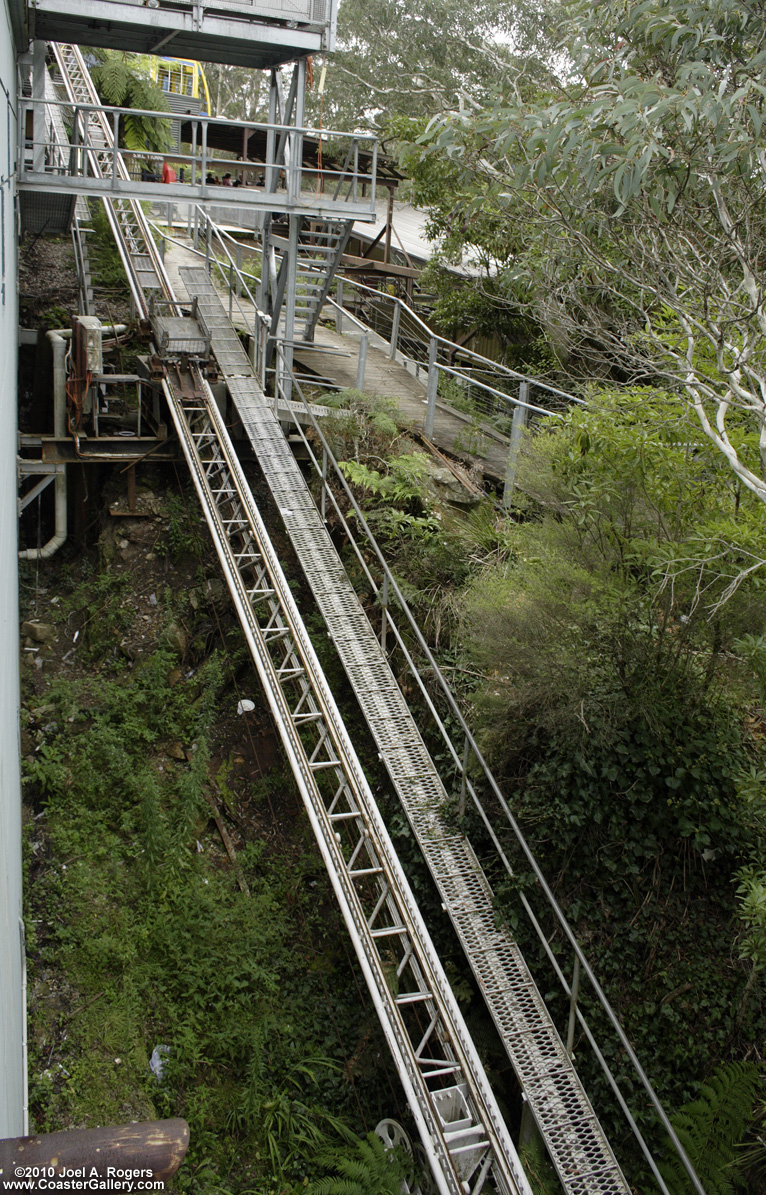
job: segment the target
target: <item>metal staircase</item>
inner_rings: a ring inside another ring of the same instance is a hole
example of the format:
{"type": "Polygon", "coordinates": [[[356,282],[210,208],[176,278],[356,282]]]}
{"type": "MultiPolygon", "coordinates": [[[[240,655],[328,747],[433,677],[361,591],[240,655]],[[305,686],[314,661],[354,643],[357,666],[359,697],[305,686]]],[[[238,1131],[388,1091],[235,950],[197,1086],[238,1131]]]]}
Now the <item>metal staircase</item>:
{"type": "Polygon", "coordinates": [[[306,239],[300,242],[297,270],[299,302],[296,313],[300,327],[296,329],[296,337],[308,342],[312,341],[320,313],[330,290],[353,227],[353,221],[311,221],[306,239]]]}
{"type": "Polygon", "coordinates": [[[291,249],[289,240],[274,229],[273,224],[267,228],[264,237],[266,272],[273,285],[262,290],[263,306],[271,316],[271,336],[283,340],[288,337],[296,341],[311,342],[321,312],[352,231],[354,221],[311,220],[303,220],[298,234],[296,256],[294,297],[284,293],[291,249]],[[291,318],[293,322],[291,329],[287,322],[291,318]]]}

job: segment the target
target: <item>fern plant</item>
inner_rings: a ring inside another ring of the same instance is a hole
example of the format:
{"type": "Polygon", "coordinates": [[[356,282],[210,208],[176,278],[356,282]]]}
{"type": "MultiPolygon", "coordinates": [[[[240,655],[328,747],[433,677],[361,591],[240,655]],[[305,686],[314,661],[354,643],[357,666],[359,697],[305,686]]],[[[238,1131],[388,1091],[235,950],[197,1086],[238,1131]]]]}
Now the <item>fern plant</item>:
{"type": "Polygon", "coordinates": [[[362,487],[383,500],[395,504],[404,504],[415,501],[425,505],[424,483],[428,474],[428,459],[425,453],[416,452],[408,454],[403,454],[388,462],[388,472],[382,473],[357,461],[340,461],[339,466],[349,480],[355,485],[362,487]]]}
{"type": "MultiPolygon", "coordinates": [[[[701,1088],[698,1098],[682,1107],[671,1119],[678,1136],[708,1195],[731,1195],[742,1188],[741,1159],[738,1147],[754,1117],[754,1107],[762,1079],[762,1069],[754,1063],[738,1062],[721,1066],[701,1088]]],[[[686,1172],[668,1144],[666,1160],[659,1166],[671,1195],[686,1195],[691,1189],[686,1172]]]]}
{"type": "Polygon", "coordinates": [[[317,1159],[320,1165],[333,1168],[336,1173],[313,1182],[307,1189],[307,1195],[399,1195],[402,1184],[412,1179],[413,1164],[411,1156],[402,1148],[388,1149],[380,1138],[374,1133],[369,1133],[366,1138],[355,1138],[349,1133],[346,1147],[324,1152],[317,1159]]]}
{"type": "Polygon", "coordinates": [[[110,106],[126,108],[126,112],[121,122],[123,147],[130,150],[141,151],[162,152],[170,146],[170,123],[166,120],[138,115],[133,109],[145,109],[159,111],[168,111],[168,105],[165,95],[151,80],[143,65],[139,56],[112,50],[96,50],[95,54],[99,62],[91,71],[91,76],[102,101],[110,106]]]}

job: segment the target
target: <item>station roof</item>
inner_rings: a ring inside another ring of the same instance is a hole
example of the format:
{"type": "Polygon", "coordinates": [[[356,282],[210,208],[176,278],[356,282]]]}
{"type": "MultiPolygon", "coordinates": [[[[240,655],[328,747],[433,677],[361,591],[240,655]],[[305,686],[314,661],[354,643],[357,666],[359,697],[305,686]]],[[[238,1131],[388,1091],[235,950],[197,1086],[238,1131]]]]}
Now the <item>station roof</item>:
{"type": "MultiPolygon", "coordinates": [[[[239,158],[258,163],[265,163],[267,147],[267,132],[262,126],[251,130],[225,123],[216,124],[211,122],[208,126],[207,144],[209,148],[234,154],[239,158]],[[243,133],[246,134],[247,153],[243,153],[243,133]]],[[[397,184],[404,178],[397,170],[392,160],[379,153],[377,157],[377,177],[379,182],[397,184]]],[[[304,134],[303,143],[303,164],[309,168],[319,168],[319,138],[304,134]]],[[[330,140],[330,148],[323,146],[323,164],[328,170],[339,171],[344,162],[333,154],[330,140]]],[[[359,168],[362,173],[369,172],[372,164],[372,152],[360,145],[359,154],[359,168]]],[[[180,142],[191,143],[193,121],[188,119],[181,124],[180,142]]],[[[350,134],[343,133],[344,141],[348,145],[350,134]]]]}
{"type": "MultiPolygon", "coordinates": [[[[19,22],[26,25],[29,38],[110,48],[150,55],[168,53],[179,57],[260,69],[279,66],[300,57],[321,52],[326,46],[327,23],[313,24],[310,17],[296,20],[286,0],[258,0],[249,8],[220,0],[215,5],[203,7],[197,21],[190,0],[159,0],[156,7],[146,5],[140,0],[36,0],[33,5],[20,0],[11,0],[14,33],[19,22]],[[285,10],[274,16],[277,4],[285,10]]],[[[26,51],[27,44],[18,47],[26,51]]]]}
{"type": "MultiPolygon", "coordinates": [[[[423,268],[439,250],[439,242],[428,239],[425,231],[428,218],[427,211],[406,202],[394,200],[391,245],[393,251],[407,259],[416,267],[423,268]]],[[[353,237],[368,245],[380,237],[376,249],[381,249],[385,234],[388,207],[387,200],[378,200],[375,205],[376,214],[374,223],[354,222],[353,237]]],[[[476,263],[466,258],[458,265],[448,265],[444,267],[452,272],[467,277],[476,277],[481,273],[476,263]]]]}

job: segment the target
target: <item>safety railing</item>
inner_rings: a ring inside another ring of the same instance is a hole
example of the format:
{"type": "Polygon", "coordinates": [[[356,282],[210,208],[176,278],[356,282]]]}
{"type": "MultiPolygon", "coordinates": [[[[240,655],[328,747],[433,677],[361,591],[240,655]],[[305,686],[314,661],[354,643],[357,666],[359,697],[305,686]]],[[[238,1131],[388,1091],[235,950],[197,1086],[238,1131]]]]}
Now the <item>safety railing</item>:
{"type": "MultiPolygon", "coordinates": [[[[89,178],[88,156],[96,147],[102,158],[102,175],[114,191],[126,191],[126,181],[120,177],[120,160],[126,165],[132,193],[139,185],[151,198],[175,197],[193,202],[214,199],[233,207],[255,206],[263,210],[324,210],[341,215],[364,217],[374,215],[375,189],[377,170],[377,143],[373,136],[269,123],[247,123],[200,116],[189,117],[188,152],[158,155],[146,150],[94,146],[91,138],[92,116],[96,114],[111,124],[114,146],[119,146],[120,125],[126,111],[115,107],[20,97],[20,112],[58,105],[68,126],[65,136],[46,111],[43,119],[33,121],[34,136],[25,139],[20,129],[19,181],[21,185],[42,181],[33,163],[47,161],[43,174],[51,174],[51,162],[64,166],[67,179],[89,178]],[[284,161],[239,161],[214,149],[211,129],[223,127],[242,142],[251,134],[261,134],[269,145],[282,146],[284,161]],[[334,156],[313,162],[304,159],[304,137],[312,137],[319,146],[332,141],[334,156]],[[221,185],[222,178],[228,174],[231,185],[221,185]]],[[[170,119],[167,112],[145,109],[131,111],[131,116],[161,121],[170,119]]]]}
{"type": "Polygon", "coordinates": [[[435,406],[440,402],[475,419],[486,420],[504,434],[509,434],[514,409],[521,404],[532,413],[543,416],[559,413],[570,406],[584,401],[581,397],[485,357],[438,334],[400,297],[368,286],[346,276],[338,279],[335,293],[326,303],[333,313],[337,330],[344,331],[350,318],[361,328],[370,330],[386,343],[389,356],[406,364],[426,381],[429,403],[426,421],[426,435],[432,435],[435,406]],[[524,383],[524,396],[519,396],[519,385],[524,383]]]}
{"type": "Polygon", "coordinates": [[[191,245],[183,242],[173,235],[169,216],[165,226],[153,221],[149,222],[161,248],[166,241],[199,258],[212,278],[218,280],[227,297],[228,313],[230,320],[237,310],[242,327],[252,332],[254,347],[253,364],[262,387],[266,388],[267,380],[271,386],[281,357],[276,358],[276,365],[267,366],[267,344],[272,333],[270,317],[259,309],[255,292],[260,276],[243,269],[243,253],[259,255],[257,247],[243,245],[224,229],[218,227],[212,215],[204,208],[190,205],[186,212],[187,232],[191,245]],[[244,299],[250,304],[249,310],[243,303],[244,299]]]}
{"type": "MultiPolygon", "coordinates": [[[[653,1087],[535,857],[468,724],[459,701],[437,661],[335,457],[329,441],[279,344],[275,369],[269,373],[274,385],[274,402],[304,402],[305,425],[296,427],[316,478],[319,510],[324,518],[331,507],[334,525],[341,529],[359,567],[348,572],[361,599],[380,624],[380,642],[398,676],[408,672],[418,690],[422,713],[420,727],[453,805],[439,812],[447,819],[457,816],[496,886],[505,879],[510,895],[503,914],[520,921],[514,926],[528,962],[553,1016],[558,1019],[569,1054],[581,1060],[586,1050],[602,1075],[625,1127],[637,1145],[637,1155],[626,1168],[634,1173],[641,1157],[661,1195],[671,1195],[657,1161],[668,1147],[676,1153],[697,1195],[706,1193],[653,1087]]],[[[196,250],[231,288],[246,294],[257,316],[254,331],[259,340],[257,361],[263,361],[267,317],[257,310],[250,284],[255,278],[239,269],[234,254],[238,241],[215,227],[205,214],[207,246],[218,245],[224,257],[196,250]]],[[[603,1103],[591,1088],[590,1093],[600,1118],[604,1116],[603,1103]]],[[[564,397],[566,393],[541,383],[545,390],[564,397]]]]}
{"type": "MultiPolygon", "coordinates": [[[[675,1152],[696,1195],[706,1193],[604,990],[596,976],[483,755],[452,688],[443,673],[333,453],[329,439],[314,415],[297,378],[291,376],[291,394],[306,405],[306,422],[298,431],[316,477],[319,508],[324,518],[331,507],[334,526],[341,529],[358,566],[348,572],[362,600],[380,624],[380,642],[397,674],[410,673],[419,694],[423,733],[447,791],[453,795],[454,806],[440,811],[446,819],[457,817],[495,883],[505,879],[514,904],[503,913],[525,925],[520,944],[554,1018],[558,1017],[569,1055],[590,1049],[592,1061],[602,1074],[648,1171],[662,1195],[671,1195],[657,1161],[668,1148],[675,1152]],[[560,998],[550,996],[552,982],[559,988],[560,998]],[[530,944],[537,941],[537,967],[530,944]],[[551,970],[542,973],[542,960],[551,970]]],[[[600,1118],[605,1110],[591,1088],[590,1094],[600,1118]]],[[[276,380],[289,373],[289,365],[283,361],[276,380]]],[[[635,1174],[637,1158],[626,1170],[635,1174]]]]}
{"type": "Polygon", "coordinates": [[[83,231],[78,217],[74,216],[71,231],[80,300],[80,312],[86,316],[90,315],[91,289],[91,281],[89,269],[87,250],[83,231]]]}
{"type": "MultiPolygon", "coordinates": [[[[361,336],[372,333],[385,343],[387,355],[405,365],[427,386],[427,405],[424,431],[429,438],[433,435],[436,410],[439,405],[464,416],[466,423],[475,425],[480,434],[482,421],[504,436],[511,435],[514,411],[521,407],[531,416],[546,417],[560,414],[572,405],[581,405],[586,401],[582,397],[485,357],[438,334],[399,296],[375,289],[348,277],[338,277],[334,292],[325,300],[324,311],[332,317],[339,333],[354,330],[361,336]]],[[[231,243],[235,253],[243,248],[233,237],[231,243]]],[[[248,245],[245,250],[251,254],[258,252],[258,245],[248,245]]]]}
{"type": "Polygon", "coordinates": [[[258,307],[252,284],[258,281],[255,275],[242,271],[241,245],[216,225],[203,208],[197,207],[195,215],[195,243],[191,246],[181,243],[167,228],[151,220],[147,221],[163,254],[165,240],[200,258],[211,278],[217,279],[228,293],[228,314],[230,321],[236,311],[243,326],[252,336],[255,371],[263,387],[266,382],[266,345],[271,321],[258,307]],[[251,305],[249,310],[243,303],[244,299],[251,305]]]}
{"type": "MultiPolygon", "coordinates": [[[[424,432],[429,439],[433,436],[437,407],[463,416],[467,425],[467,433],[462,442],[468,451],[481,451],[483,437],[488,432],[508,437],[508,451],[502,499],[505,508],[512,504],[521,435],[530,415],[547,418],[560,416],[565,404],[581,404],[585,400],[512,370],[438,336],[396,296],[388,296],[396,319],[388,347],[389,356],[406,361],[417,371],[422,353],[422,338],[428,336],[428,355],[437,361],[423,368],[428,381],[424,432]],[[469,374],[469,365],[449,367],[438,360],[439,353],[444,357],[460,355],[498,383],[493,387],[469,374]],[[475,402],[469,415],[460,403],[460,395],[469,392],[469,386],[486,402],[483,407],[475,402]],[[453,377],[459,391],[438,389],[438,380],[453,377]],[[418,357],[406,356],[399,345],[411,349],[418,357]],[[405,336],[394,341],[397,328],[405,336]],[[494,418],[487,412],[490,402],[495,412],[494,418]],[[530,401],[533,388],[538,402],[530,401]]],[[[260,256],[258,243],[246,245],[218,226],[210,210],[189,205],[186,209],[187,232],[195,253],[205,258],[208,272],[213,272],[230,291],[241,286],[258,283],[260,277],[242,269],[243,256],[260,256]],[[219,261],[212,247],[213,242],[224,247],[225,258],[219,261]],[[211,238],[206,236],[206,228],[212,229],[211,238]],[[204,253],[198,248],[203,242],[205,247],[204,253]]],[[[361,337],[356,386],[363,390],[367,341],[371,327],[353,311],[341,308],[337,295],[327,301],[335,313],[336,328],[347,331],[352,325],[361,337]]],[[[181,247],[182,243],[158,227],[156,231],[181,247]]],[[[246,328],[253,318],[238,305],[246,328]]],[[[338,279],[337,286],[341,299],[348,280],[338,279]]],[[[367,287],[353,282],[361,291],[378,294],[367,287]]],[[[247,294],[254,307],[253,291],[248,288],[247,294]]],[[[230,292],[228,302],[231,315],[233,298],[230,292]]],[[[170,211],[166,222],[171,226],[170,211]]]]}

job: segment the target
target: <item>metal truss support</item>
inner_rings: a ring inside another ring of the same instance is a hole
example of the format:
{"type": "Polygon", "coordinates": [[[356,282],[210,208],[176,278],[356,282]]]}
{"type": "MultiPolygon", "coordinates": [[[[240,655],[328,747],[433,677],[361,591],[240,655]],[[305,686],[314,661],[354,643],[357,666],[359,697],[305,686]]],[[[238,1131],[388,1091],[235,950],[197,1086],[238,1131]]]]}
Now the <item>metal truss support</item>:
{"type": "Polygon", "coordinates": [[[171,412],[243,629],[365,977],[408,1098],[440,1195],[479,1195],[490,1183],[503,1195],[532,1195],[480,1062],[308,636],[233,449],[210,388],[200,374],[176,371],[163,385],[171,412]]]}
{"type": "MultiPolygon", "coordinates": [[[[170,299],[172,291],[156,245],[146,223],[146,218],[139,202],[119,197],[114,198],[104,197],[105,210],[126,271],[135,308],[145,317],[148,313],[146,291],[155,291],[170,299]]],[[[80,130],[81,140],[89,147],[82,151],[87,155],[90,172],[97,178],[109,173],[113,179],[130,177],[122,157],[114,152],[115,131],[106,116],[97,110],[90,110],[87,117],[87,128],[80,130]]],[[[65,44],[53,44],[53,50],[67,96],[73,105],[99,105],[99,99],[79,47],[65,44]]]]}

